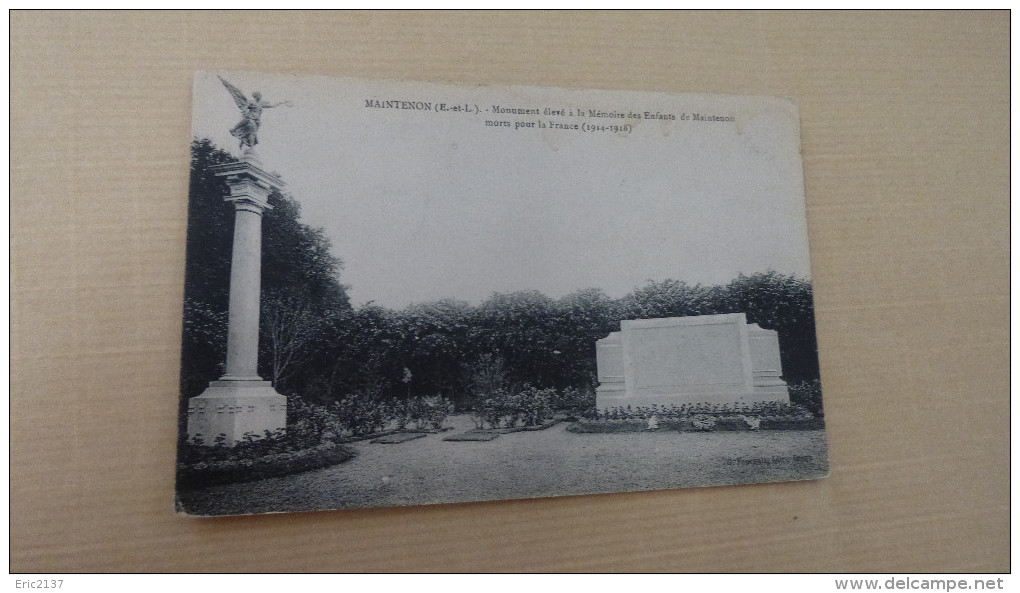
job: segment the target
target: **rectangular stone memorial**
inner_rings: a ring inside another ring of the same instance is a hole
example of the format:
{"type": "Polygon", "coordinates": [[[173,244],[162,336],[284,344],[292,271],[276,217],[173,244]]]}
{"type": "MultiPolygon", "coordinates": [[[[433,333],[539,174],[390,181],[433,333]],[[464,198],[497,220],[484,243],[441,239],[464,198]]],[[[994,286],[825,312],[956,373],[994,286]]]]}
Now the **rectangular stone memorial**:
{"type": "Polygon", "coordinates": [[[616,406],[678,405],[688,403],[750,403],[764,401],[790,402],[787,385],[781,378],[782,373],[777,333],[746,322],[745,313],[685,317],[627,320],[621,321],[621,329],[596,343],[598,373],[597,406],[601,409],[616,406]]]}

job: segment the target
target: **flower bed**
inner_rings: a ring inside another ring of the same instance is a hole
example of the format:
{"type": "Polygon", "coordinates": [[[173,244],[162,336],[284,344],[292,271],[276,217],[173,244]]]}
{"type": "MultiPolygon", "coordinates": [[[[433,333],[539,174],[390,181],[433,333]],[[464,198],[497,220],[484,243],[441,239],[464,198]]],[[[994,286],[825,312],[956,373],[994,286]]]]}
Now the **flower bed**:
{"type": "Polygon", "coordinates": [[[669,430],[683,432],[746,431],[769,430],[814,430],[824,428],[824,419],[815,417],[802,406],[776,403],[762,403],[746,405],[726,405],[697,403],[680,406],[661,407],[615,408],[589,413],[568,427],[568,431],[576,433],[599,433],[638,432],[654,430],[669,430]]]}
{"type": "Polygon", "coordinates": [[[351,443],[378,438],[385,437],[403,432],[399,429],[391,429],[382,431],[336,438],[336,442],[341,443],[351,443]]]}
{"type": "Polygon", "coordinates": [[[611,407],[603,410],[590,409],[581,416],[589,420],[610,419],[647,419],[653,416],[660,418],[690,418],[700,416],[713,416],[720,417],[743,416],[766,418],[807,419],[816,417],[804,405],[777,402],[731,403],[717,403],[697,402],[687,404],[663,406],[654,405],[648,406],[611,407]]]}
{"type": "Polygon", "coordinates": [[[374,444],[398,444],[426,437],[428,433],[422,432],[399,432],[372,439],[370,442],[374,444]]]}
{"type": "Polygon", "coordinates": [[[192,489],[216,485],[257,480],[273,477],[288,475],[335,465],[352,459],[356,454],[355,450],[338,443],[325,443],[311,448],[290,452],[276,453],[254,458],[242,458],[184,464],[179,464],[177,468],[177,486],[179,490],[192,489]]]}
{"type": "Polygon", "coordinates": [[[808,430],[825,429],[825,423],[824,418],[813,418],[805,420],[793,420],[775,419],[773,420],[763,419],[761,423],[762,430],[808,430]]]}
{"type": "Polygon", "coordinates": [[[473,412],[473,416],[477,428],[482,429],[486,424],[492,429],[504,428],[511,429],[521,426],[527,427],[542,426],[554,413],[552,403],[557,397],[555,389],[539,389],[526,384],[521,390],[513,392],[503,389],[497,389],[487,394],[478,404],[473,412]]]}
{"type": "Polygon", "coordinates": [[[540,424],[528,426],[519,426],[504,428],[475,428],[459,434],[452,435],[443,439],[445,441],[490,441],[503,434],[526,431],[535,431],[544,430],[553,426],[565,420],[564,416],[547,420],[540,424]]]}
{"type": "Polygon", "coordinates": [[[496,429],[491,429],[502,434],[525,431],[533,431],[544,430],[557,424],[564,420],[563,416],[555,418],[549,419],[539,424],[533,425],[519,426],[496,429]]]}
{"type": "MultiPolygon", "coordinates": [[[[577,433],[606,433],[629,432],[638,432],[647,430],[647,422],[636,419],[609,419],[605,420],[579,420],[571,424],[567,427],[567,431],[577,433]]],[[[660,429],[667,429],[665,422],[660,422],[660,429]]]]}
{"type": "Polygon", "coordinates": [[[444,438],[443,441],[456,442],[478,442],[491,441],[499,437],[500,433],[492,430],[477,429],[473,429],[462,433],[452,435],[444,438]]]}

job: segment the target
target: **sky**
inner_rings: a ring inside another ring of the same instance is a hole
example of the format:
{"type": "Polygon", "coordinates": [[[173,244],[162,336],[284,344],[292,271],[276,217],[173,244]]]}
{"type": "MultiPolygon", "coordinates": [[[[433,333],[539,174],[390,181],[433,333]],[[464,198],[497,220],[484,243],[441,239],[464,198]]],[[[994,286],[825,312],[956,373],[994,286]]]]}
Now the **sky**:
{"type": "MultiPolygon", "coordinates": [[[[616,299],[651,280],[678,279],[693,284],[724,284],[739,275],[770,270],[810,278],[797,109],[783,99],[512,87],[475,87],[400,82],[219,72],[249,97],[257,89],[271,104],[288,99],[293,105],[264,110],[257,151],[266,169],[277,172],[287,184],[286,191],[302,205],[302,222],[324,229],[344,267],[340,275],[356,307],[370,301],[393,308],[450,298],[477,304],[497,292],[538,290],[556,299],[581,288],[600,288],[616,299]],[[630,125],[630,131],[554,129],[549,124],[630,125]],[[494,107],[540,110],[539,114],[494,113],[494,107]],[[715,122],[684,119],[683,115],[717,115],[715,122]],[[541,120],[550,127],[513,129],[516,122],[536,124],[541,120]],[[625,114],[623,118],[590,116],[589,110],[625,114]],[[671,114],[678,119],[645,119],[644,113],[671,114]],[[564,115],[541,115],[545,108],[564,110],[564,115]],[[486,126],[486,122],[509,122],[511,127],[486,126]],[[454,105],[465,105],[471,112],[451,110],[454,105]]],[[[229,133],[241,114],[215,73],[199,72],[195,79],[193,134],[239,155],[238,142],[229,133]]]]}

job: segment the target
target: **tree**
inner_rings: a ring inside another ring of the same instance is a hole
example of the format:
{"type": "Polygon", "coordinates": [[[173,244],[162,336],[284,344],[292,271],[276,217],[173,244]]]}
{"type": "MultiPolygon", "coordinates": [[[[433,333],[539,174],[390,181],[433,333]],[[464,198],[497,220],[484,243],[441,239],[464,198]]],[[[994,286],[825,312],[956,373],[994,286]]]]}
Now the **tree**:
{"type": "Polygon", "coordinates": [[[305,301],[314,310],[350,310],[350,303],[345,287],[338,282],[338,275],[343,266],[342,261],[331,253],[331,243],[321,228],[310,227],[300,221],[301,211],[299,203],[288,194],[273,193],[270,198],[273,209],[266,212],[264,216],[262,250],[262,292],[305,301]]]}
{"type": "Polygon", "coordinates": [[[188,229],[186,243],[187,255],[185,273],[182,350],[181,391],[184,399],[197,395],[207,387],[209,381],[222,375],[225,360],[230,261],[233,226],[233,209],[222,200],[228,192],[226,183],[208,171],[211,166],[232,161],[233,157],[205,140],[192,142],[188,229]]]}
{"type": "Polygon", "coordinates": [[[301,206],[290,195],[275,193],[269,198],[274,208],[264,215],[262,274],[262,309],[260,319],[260,371],[272,379],[280,392],[296,392],[323,370],[306,364],[313,359],[313,345],[322,346],[315,336],[326,328],[324,321],[351,309],[346,289],[337,279],[343,263],[331,253],[331,246],[322,229],[310,227],[300,221],[301,206]]]}
{"type": "Polygon", "coordinates": [[[460,367],[472,350],[469,338],[473,309],[467,302],[452,300],[443,300],[430,303],[411,305],[398,315],[403,328],[404,340],[402,351],[405,366],[412,372],[411,393],[424,396],[440,394],[457,394],[465,389],[460,367]]]}
{"type": "Polygon", "coordinates": [[[371,302],[355,310],[344,311],[324,321],[316,342],[319,346],[307,367],[318,369],[321,374],[309,396],[324,403],[338,401],[348,394],[361,391],[366,392],[393,393],[403,377],[404,357],[402,347],[406,337],[398,314],[387,308],[375,305],[371,302]]]}
{"type": "Polygon", "coordinates": [[[295,298],[279,295],[264,295],[261,302],[260,322],[262,342],[265,343],[270,366],[269,376],[274,386],[280,387],[281,383],[294,368],[306,359],[308,345],[312,340],[318,328],[317,320],[306,299],[295,298]]]}
{"type": "Polygon", "coordinates": [[[680,317],[715,313],[718,299],[717,290],[712,287],[705,287],[699,284],[692,286],[682,281],[671,279],[667,279],[660,282],[649,280],[645,286],[637,289],[620,300],[619,305],[620,311],[624,319],[643,319],[669,317],[680,317]]]}
{"type": "Polygon", "coordinates": [[[555,301],[538,291],[522,291],[513,293],[494,294],[479,306],[475,318],[478,353],[491,352],[499,354],[505,362],[508,378],[517,384],[530,383],[541,387],[553,385],[557,381],[556,370],[561,364],[557,359],[557,333],[560,323],[556,316],[555,301]]]}
{"type": "Polygon", "coordinates": [[[593,387],[596,375],[595,352],[595,342],[620,328],[620,314],[618,305],[600,289],[588,288],[570,293],[557,301],[556,357],[558,372],[554,386],[562,388],[569,387],[593,387]]]}
{"type": "Polygon", "coordinates": [[[763,328],[776,330],[779,336],[781,357],[785,377],[791,381],[811,381],[819,378],[819,371],[812,288],[809,281],[771,271],[746,276],[742,274],[723,288],[719,312],[745,312],[749,323],[757,323],[763,328]]]}

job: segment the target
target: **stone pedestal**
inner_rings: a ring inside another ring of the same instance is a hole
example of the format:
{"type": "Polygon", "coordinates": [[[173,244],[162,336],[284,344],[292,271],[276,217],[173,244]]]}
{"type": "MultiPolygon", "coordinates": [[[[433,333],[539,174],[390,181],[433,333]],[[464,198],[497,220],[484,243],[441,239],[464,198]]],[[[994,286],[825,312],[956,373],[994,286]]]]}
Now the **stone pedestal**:
{"type": "Polygon", "coordinates": [[[224,445],[230,446],[243,439],[248,432],[260,437],[265,436],[265,431],[275,432],[286,428],[286,418],[287,402],[285,397],[278,394],[268,381],[256,380],[225,380],[213,381],[201,395],[191,398],[188,407],[188,433],[189,441],[199,435],[204,445],[214,445],[217,436],[224,435],[224,445]]]}
{"type": "Polygon", "coordinates": [[[663,406],[699,403],[733,404],[772,401],[789,403],[788,387],[781,377],[782,373],[777,332],[746,323],[745,314],[733,314],[621,321],[621,329],[596,343],[596,349],[599,384],[596,395],[597,408],[658,405],[663,406]]]}
{"type": "Polygon", "coordinates": [[[753,391],[761,401],[772,401],[789,402],[789,390],[786,382],[781,379],[782,373],[778,335],[776,331],[764,329],[755,324],[749,324],[748,329],[748,336],[752,365],[753,391]]]}
{"type": "Polygon", "coordinates": [[[226,367],[224,376],[218,381],[213,381],[205,392],[189,400],[188,415],[188,441],[199,435],[205,445],[213,445],[218,436],[223,435],[228,446],[242,440],[246,432],[261,437],[266,433],[286,429],[286,398],[275,391],[269,382],[262,379],[257,372],[260,309],[262,214],[272,208],[267,199],[272,191],[282,189],[284,184],[278,177],[265,171],[253,151],[247,150],[241,161],[213,167],[215,175],[226,177],[231,194],[224,199],[235,205],[235,221],[231,267],[226,367]]]}
{"type": "MultiPolygon", "coordinates": [[[[626,397],[623,346],[621,332],[611,332],[609,336],[596,342],[597,372],[597,377],[599,384],[597,388],[597,400],[601,402],[615,401],[626,397]]],[[[605,404],[600,407],[612,406],[618,404],[605,404]]]]}

